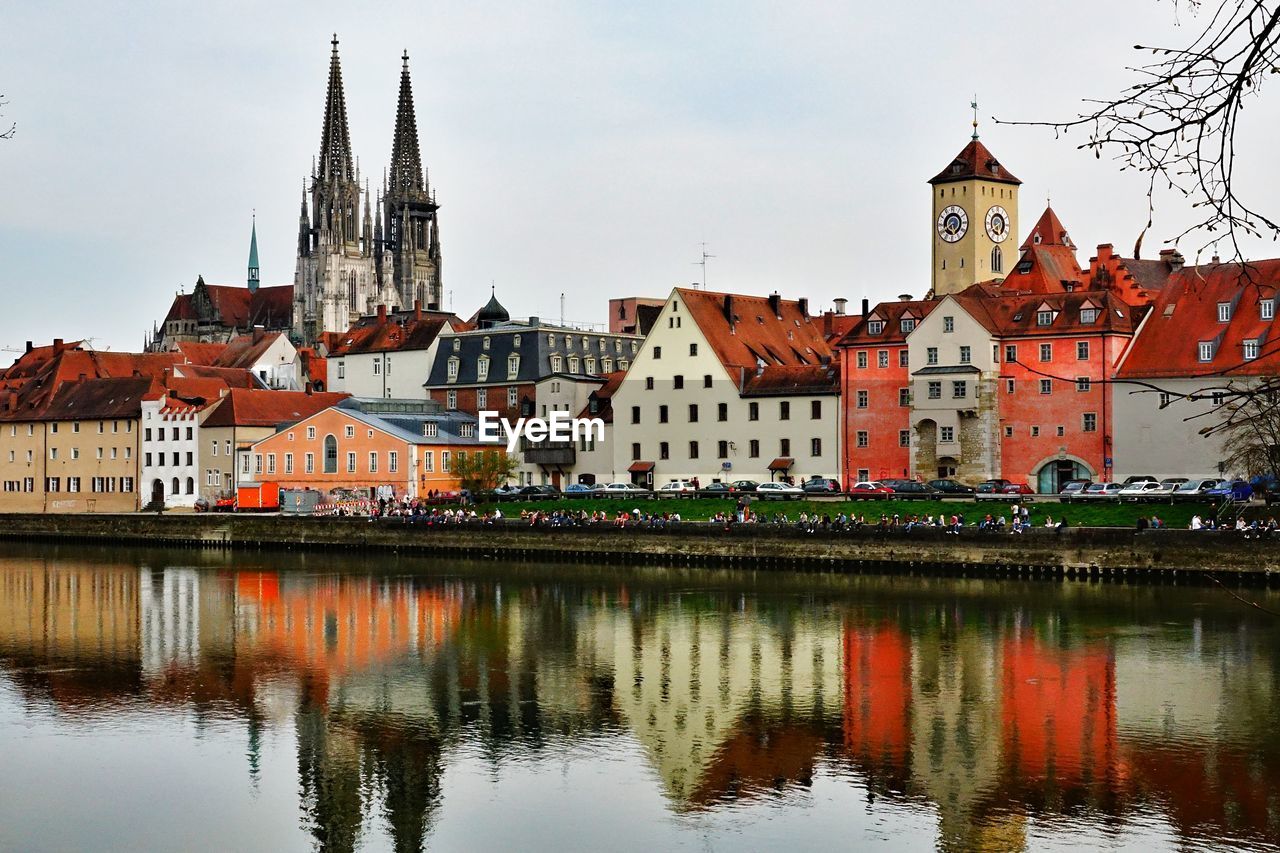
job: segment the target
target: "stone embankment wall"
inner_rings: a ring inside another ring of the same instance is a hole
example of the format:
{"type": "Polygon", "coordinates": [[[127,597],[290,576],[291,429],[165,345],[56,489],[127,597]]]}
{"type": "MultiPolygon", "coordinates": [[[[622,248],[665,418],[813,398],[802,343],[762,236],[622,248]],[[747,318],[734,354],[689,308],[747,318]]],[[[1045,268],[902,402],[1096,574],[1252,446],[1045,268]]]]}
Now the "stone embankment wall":
{"type": "Polygon", "coordinates": [[[735,526],[689,523],[663,530],[634,527],[536,528],[523,524],[436,526],[350,519],[231,515],[65,515],[15,514],[0,516],[0,540],[260,550],[343,550],[519,560],[629,564],[696,565],[758,569],[870,573],[910,572],[985,577],[1055,577],[1122,580],[1201,580],[1228,575],[1254,582],[1280,584],[1280,551],[1272,540],[1245,539],[1238,534],[1167,530],[1138,533],[1128,530],[1084,528],[1013,535],[966,530],[954,535],[940,531],[808,533],[793,527],[735,526]]]}

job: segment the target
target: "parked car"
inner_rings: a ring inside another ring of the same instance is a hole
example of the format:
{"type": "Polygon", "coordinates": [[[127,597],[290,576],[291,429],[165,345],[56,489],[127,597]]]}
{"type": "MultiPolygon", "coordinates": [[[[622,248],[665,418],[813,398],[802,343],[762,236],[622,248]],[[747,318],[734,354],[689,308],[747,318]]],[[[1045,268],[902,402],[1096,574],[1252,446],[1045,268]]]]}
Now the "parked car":
{"type": "Polygon", "coordinates": [[[1171,496],[1177,488],[1189,480],[1186,478],[1167,478],[1160,481],[1158,489],[1152,491],[1151,496],[1159,498],[1163,498],[1171,496]]]}
{"type": "Polygon", "coordinates": [[[507,483],[499,486],[494,490],[493,494],[498,497],[511,496],[516,495],[519,491],[521,487],[514,484],[507,483]]]}
{"type": "Polygon", "coordinates": [[[609,496],[630,495],[648,495],[650,492],[647,488],[627,482],[616,482],[605,485],[602,490],[601,494],[609,496]]]}
{"type": "Polygon", "coordinates": [[[973,495],[975,490],[971,487],[952,479],[937,479],[928,481],[928,486],[941,493],[951,495],[973,495]]]}
{"type": "Polygon", "coordinates": [[[838,494],[841,490],[840,484],[836,479],[815,477],[803,483],[801,487],[804,492],[808,494],[838,494]]]}
{"type": "Polygon", "coordinates": [[[1207,492],[1216,487],[1223,481],[1216,478],[1207,478],[1203,479],[1191,479],[1178,486],[1173,492],[1171,496],[1173,500],[1197,500],[1205,498],[1207,492]]]}
{"type": "Polygon", "coordinates": [[[1124,486],[1129,486],[1141,482],[1159,482],[1154,476],[1148,475],[1134,475],[1125,479],[1122,484],[1124,486]]]}
{"type": "Polygon", "coordinates": [[[804,491],[799,487],[779,482],[759,483],[756,489],[757,496],[763,499],[773,498],[784,499],[790,499],[803,495],[804,491]]]}
{"type": "Polygon", "coordinates": [[[1088,486],[1078,497],[1087,500],[1113,499],[1118,497],[1119,493],[1124,487],[1122,484],[1113,482],[1104,482],[1102,483],[1094,483],[1088,486]]]}
{"type": "Polygon", "coordinates": [[[891,489],[895,497],[906,499],[921,499],[934,497],[940,493],[924,483],[912,480],[895,479],[882,481],[887,486],[891,489]]]}
{"type": "Polygon", "coordinates": [[[559,498],[561,494],[560,490],[556,487],[552,485],[528,485],[519,489],[516,494],[520,499],[529,500],[543,500],[559,498]]]}
{"type": "Polygon", "coordinates": [[[1161,488],[1160,483],[1155,481],[1143,480],[1124,486],[1117,496],[1123,501],[1139,502],[1151,499],[1161,488]]]}
{"type": "Polygon", "coordinates": [[[1001,493],[1004,487],[1010,484],[1010,481],[1000,478],[993,478],[982,482],[975,489],[975,494],[996,494],[1001,493]]]}
{"type": "Polygon", "coordinates": [[[603,488],[602,486],[595,484],[574,483],[567,486],[564,490],[565,495],[571,495],[577,497],[589,497],[599,493],[603,488]]]}
{"type": "Polygon", "coordinates": [[[1023,495],[1031,495],[1035,494],[1035,490],[1031,488],[1028,484],[1022,483],[1012,483],[1005,486],[1001,491],[1002,494],[1018,496],[1023,495]]]}
{"type": "Polygon", "coordinates": [[[878,481],[858,481],[849,489],[848,494],[851,498],[859,499],[884,497],[893,493],[893,489],[878,481]]]}
{"type": "Polygon", "coordinates": [[[760,484],[755,481],[747,480],[739,480],[730,484],[730,492],[755,492],[760,484]]]}
{"type": "Polygon", "coordinates": [[[712,493],[716,495],[726,495],[732,491],[731,487],[725,483],[716,481],[708,484],[702,487],[701,491],[707,493],[712,493]]]}
{"type": "Polygon", "coordinates": [[[691,481],[685,480],[672,480],[660,487],[657,492],[665,494],[678,493],[694,493],[696,490],[691,481]]]}
{"type": "Polygon", "coordinates": [[[1246,481],[1237,479],[1230,481],[1222,481],[1216,486],[1203,493],[1208,497],[1215,498],[1223,498],[1238,502],[1245,502],[1251,499],[1253,491],[1252,486],[1246,481]]]}
{"type": "Polygon", "coordinates": [[[1059,500],[1064,503],[1070,503],[1078,499],[1086,488],[1091,485],[1091,481],[1087,480],[1073,480],[1065,483],[1059,493],[1059,500]]]}

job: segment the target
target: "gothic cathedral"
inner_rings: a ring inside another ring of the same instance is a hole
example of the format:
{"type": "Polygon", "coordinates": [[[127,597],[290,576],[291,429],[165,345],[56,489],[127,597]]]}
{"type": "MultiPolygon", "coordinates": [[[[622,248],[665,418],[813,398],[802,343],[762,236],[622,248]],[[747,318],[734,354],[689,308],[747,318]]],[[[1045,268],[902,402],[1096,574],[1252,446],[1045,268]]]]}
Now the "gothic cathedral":
{"type": "Polygon", "coordinates": [[[1021,181],[1006,170],[979,140],[975,121],[972,139],[947,168],[930,181],[933,199],[932,282],[933,294],[938,297],[958,292],[975,283],[1003,277],[1009,267],[1017,262],[1018,252],[1012,237],[1017,234],[1017,194],[1021,181]]]}
{"type": "Polygon", "coordinates": [[[441,255],[438,226],[438,206],[426,180],[420,157],[407,54],[404,54],[390,166],[377,201],[377,220],[372,216],[369,186],[363,188],[350,141],[336,35],[331,56],[319,158],[310,175],[310,209],[305,188],[300,212],[293,306],[293,332],[302,342],[313,343],[325,332],[345,332],[360,316],[374,312],[379,304],[407,308],[419,302],[424,309],[439,310],[442,304],[441,255]]]}

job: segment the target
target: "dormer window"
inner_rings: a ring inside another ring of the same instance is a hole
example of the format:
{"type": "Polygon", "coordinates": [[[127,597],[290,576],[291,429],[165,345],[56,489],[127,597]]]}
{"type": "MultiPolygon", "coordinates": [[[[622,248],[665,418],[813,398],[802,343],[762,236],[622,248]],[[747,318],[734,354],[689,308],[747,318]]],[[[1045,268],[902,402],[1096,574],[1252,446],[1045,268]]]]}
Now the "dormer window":
{"type": "Polygon", "coordinates": [[[569,335],[565,335],[565,343],[566,349],[570,350],[574,348],[574,339],[569,335]]]}
{"type": "Polygon", "coordinates": [[[579,373],[580,360],[576,357],[570,357],[568,360],[569,372],[575,375],[579,373]]]}
{"type": "Polygon", "coordinates": [[[1099,312],[1098,308],[1082,308],[1080,311],[1080,323],[1085,325],[1092,324],[1097,320],[1099,312]]]}
{"type": "Polygon", "coordinates": [[[902,319],[900,322],[900,328],[903,333],[909,333],[914,330],[917,321],[913,318],[908,317],[902,319]]]}
{"type": "Polygon", "coordinates": [[[520,361],[519,355],[513,354],[508,359],[508,379],[514,379],[517,375],[519,371],[520,361]]]}
{"type": "Polygon", "coordinates": [[[1271,320],[1274,318],[1275,304],[1274,299],[1263,299],[1260,303],[1260,317],[1264,320],[1271,320]]]}
{"type": "Polygon", "coordinates": [[[517,334],[513,336],[513,346],[517,348],[521,346],[521,336],[517,334]]]}
{"type": "Polygon", "coordinates": [[[1259,349],[1259,341],[1255,339],[1243,341],[1243,355],[1246,360],[1253,360],[1258,357],[1259,349]]]}
{"type": "Polygon", "coordinates": [[[461,342],[460,338],[455,338],[453,342],[453,352],[459,352],[461,347],[461,342]]]}
{"type": "Polygon", "coordinates": [[[596,359],[593,357],[587,357],[585,360],[585,365],[586,373],[594,375],[596,372],[596,359]]]}
{"type": "Polygon", "coordinates": [[[548,334],[547,341],[549,347],[555,347],[556,343],[556,338],[554,334],[548,334]]]}
{"type": "Polygon", "coordinates": [[[1052,324],[1054,319],[1054,312],[1051,310],[1041,310],[1037,312],[1037,326],[1047,326],[1052,324]]]}
{"type": "Polygon", "coordinates": [[[484,336],[482,343],[482,349],[486,351],[490,349],[491,340],[489,336],[484,336]]]}
{"type": "Polygon", "coordinates": [[[1017,266],[1017,272],[1021,274],[1026,274],[1030,272],[1033,266],[1032,261],[1028,259],[1019,262],[1017,266]]]}
{"type": "Polygon", "coordinates": [[[1231,318],[1231,302],[1219,302],[1217,305],[1217,316],[1218,322],[1229,322],[1231,318]]]}
{"type": "Polygon", "coordinates": [[[1214,344],[1210,341],[1205,341],[1198,344],[1198,358],[1200,362],[1211,362],[1214,357],[1214,344]]]}
{"type": "Polygon", "coordinates": [[[477,363],[477,380],[481,382],[487,381],[488,371],[489,373],[490,359],[486,356],[482,356],[477,363]]]}
{"type": "Polygon", "coordinates": [[[878,335],[883,332],[884,322],[879,320],[872,320],[867,322],[867,333],[873,335],[878,335]]]}
{"type": "Polygon", "coordinates": [[[452,357],[448,360],[447,367],[447,374],[449,382],[456,381],[459,371],[459,366],[460,362],[458,358],[452,357]]]}
{"type": "Polygon", "coordinates": [[[558,373],[562,371],[562,358],[558,355],[552,355],[550,361],[550,363],[552,372],[558,373]]]}

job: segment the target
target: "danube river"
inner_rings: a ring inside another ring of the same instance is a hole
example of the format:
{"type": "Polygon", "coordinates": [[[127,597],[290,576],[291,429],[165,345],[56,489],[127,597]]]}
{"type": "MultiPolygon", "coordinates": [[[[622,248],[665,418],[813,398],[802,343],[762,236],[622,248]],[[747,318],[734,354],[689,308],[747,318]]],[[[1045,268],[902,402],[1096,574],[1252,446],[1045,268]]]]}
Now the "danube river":
{"type": "MultiPolygon", "coordinates": [[[[823,576],[443,562],[376,557],[232,555],[191,552],[9,548],[0,562],[0,850],[793,850],[1274,849],[1280,838],[1280,619],[1235,600],[1221,589],[823,576]]],[[[1250,591],[1266,607],[1280,611],[1276,596],[1250,591]]]]}

